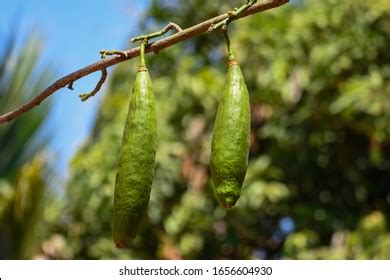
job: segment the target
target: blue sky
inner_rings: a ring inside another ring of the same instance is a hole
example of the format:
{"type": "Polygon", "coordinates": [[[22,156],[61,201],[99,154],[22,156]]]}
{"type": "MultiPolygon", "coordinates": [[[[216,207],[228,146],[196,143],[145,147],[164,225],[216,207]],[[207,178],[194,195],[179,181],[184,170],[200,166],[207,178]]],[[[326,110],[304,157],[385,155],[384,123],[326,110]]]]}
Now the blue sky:
{"type": "MultiPolygon", "coordinates": [[[[99,49],[122,49],[130,47],[128,40],[131,36],[138,35],[135,25],[148,4],[148,0],[135,1],[127,0],[114,0],[110,1],[96,0],[13,0],[2,3],[2,8],[0,12],[0,34],[8,33],[16,18],[21,18],[20,32],[24,35],[34,30],[43,38],[44,44],[42,62],[54,65],[57,70],[56,79],[99,60],[99,49]]],[[[54,106],[49,125],[54,134],[51,147],[56,156],[54,164],[60,176],[64,177],[67,173],[68,162],[81,143],[87,138],[104,90],[100,92],[98,96],[82,103],[78,97],[79,93],[87,92],[94,88],[96,82],[99,78],[99,74],[95,73],[74,83],[75,90],[62,89],[51,97],[54,106]]]]}

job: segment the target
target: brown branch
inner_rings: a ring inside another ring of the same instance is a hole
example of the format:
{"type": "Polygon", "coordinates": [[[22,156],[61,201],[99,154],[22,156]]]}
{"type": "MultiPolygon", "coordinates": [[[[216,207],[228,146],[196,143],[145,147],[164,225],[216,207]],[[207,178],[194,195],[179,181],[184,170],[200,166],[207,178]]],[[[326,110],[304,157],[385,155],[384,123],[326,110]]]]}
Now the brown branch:
{"type": "MultiPolygon", "coordinates": [[[[58,90],[68,85],[72,85],[74,81],[92,73],[105,69],[114,65],[133,58],[139,56],[139,47],[127,50],[123,52],[126,55],[113,56],[99,61],[76,71],[56,81],[42,92],[31,100],[14,110],[0,116],[0,123],[5,123],[20,116],[24,113],[39,105],[42,101],[58,90]]],[[[183,30],[170,36],[157,41],[147,46],[145,53],[153,52],[157,53],[162,50],[178,43],[199,35],[206,33],[211,26],[220,22],[225,19],[229,18],[229,13],[225,13],[183,30]]],[[[267,10],[278,7],[289,2],[289,0],[265,0],[255,4],[236,17],[232,18],[232,21],[244,17],[267,10]]]]}

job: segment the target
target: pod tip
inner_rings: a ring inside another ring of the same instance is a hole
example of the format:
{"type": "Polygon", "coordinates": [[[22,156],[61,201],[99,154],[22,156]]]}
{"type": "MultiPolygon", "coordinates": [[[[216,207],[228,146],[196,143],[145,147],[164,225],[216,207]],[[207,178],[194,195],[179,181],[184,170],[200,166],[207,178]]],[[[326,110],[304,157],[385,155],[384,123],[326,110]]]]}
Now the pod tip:
{"type": "Polygon", "coordinates": [[[237,187],[237,184],[230,182],[226,183],[223,183],[216,187],[216,196],[219,203],[223,208],[228,209],[232,208],[236,203],[240,196],[240,189],[238,185],[237,187]]]}

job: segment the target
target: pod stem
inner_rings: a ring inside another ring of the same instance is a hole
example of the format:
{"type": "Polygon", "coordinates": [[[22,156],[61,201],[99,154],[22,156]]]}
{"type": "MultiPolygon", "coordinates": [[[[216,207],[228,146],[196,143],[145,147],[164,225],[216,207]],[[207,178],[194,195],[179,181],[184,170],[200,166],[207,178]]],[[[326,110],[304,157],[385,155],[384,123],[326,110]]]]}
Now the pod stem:
{"type": "Polygon", "coordinates": [[[147,44],[148,41],[145,39],[141,41],[140,48],[140,63],[139,67],[146,67],[145,58],[145,48],[147,44]]]}
{"type": "Polygon", "coordinates": [[[230,40],[228,36],[228,31],[227,24],[224,24],[221,28],[221,32],[225,42],[227,48],[228,54],[228,60],[231,61],[235,61],[235,58],[232,52],[230,45],[230,40]]]}
{"type": "Polygon", "coordinates": [[[140,47],[140,62],[138,68],[138,72],[147,71],[145,59],[145,49],[148,43],[148,41],[147,39],[143,39],[141,42],[140,47]]]}

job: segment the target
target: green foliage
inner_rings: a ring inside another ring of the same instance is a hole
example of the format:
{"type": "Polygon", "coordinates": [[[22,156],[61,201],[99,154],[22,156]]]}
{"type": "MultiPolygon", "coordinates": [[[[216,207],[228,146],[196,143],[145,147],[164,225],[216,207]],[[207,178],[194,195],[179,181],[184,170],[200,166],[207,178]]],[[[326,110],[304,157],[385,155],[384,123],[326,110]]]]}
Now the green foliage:
{"type": "MultiPolygon", "coordinates": [[[[93,134],[75,156],[71,165],[71,178],[67,187],[63,217],[55,228],[56,233],[50,240],[54,249],[45,256],[55,258],[91,258],[95,259],[118,258],[204,259],[299,258],[389,258],[389,233],[386,227],[390,211],[389,183],[390,115],[389,83],[390,67],[389,63],[390,5],[388,1],[378,1],[373,5],[362,0],[324,1],[307,0],[298,6],[286,6],[235,22],[229,30],[233,49],[242,68],[251,98],[251,145],[249,166],[241,197],[234,209],[227,211],[218,206],[213,193],[209,170],[211,133],[225,74],[225,49],[218,31],[163,51],[157,56],[148,57],[157,102],[158,140],[157,162],[148,216],[130,250],[116,250],[111,239],[112,200],[117,157],[127,109],[132,81],[136,71],[136,62],[118,66],[112,76],[110,86],[101,106],[93,134]]],[[[160,26],[171,20],[185,27],[219,12],[219,5],[206,5],[207,1],[176,1],[174,10],[163,0],[155,0],[144,22],[160,26]]]]}
{"type": "Polygon", "coordinates": [[[284,244],[284,251],[287,257],[305,259],[390,259],[390,235],[386,227],[386,218],[381,212],[375,211],[360,219],[359,226],[354,231],[340,230],[334,232],[329,247],[318,247],[319,243],[319,237],[317,233],[311,231],[307,232],[303,231],[294,233],[287,237],[284,244]]]}
{"type": "MultiPolygon", "coordinates": [[[[44,155],[43,150],[50,138],[41,132],[51,104],[46,102],[37,108],[14,121],[0,126],[0,259],[25,259],[32,258],[37,251],[41,242],[45,239],[47,230],[47,216],[44,211],[49,207],[48,185],[49,169],[45,163],[49,157],[44,155]]],[[[16,37],[11,36],[3,39],[3,44],[0,53],[0,113],[4,113],[12,110],[18,105],[40,92],[52,77],[53,71],[50,67],[41,68],[37,66],[40,53],[40,47],[39,40],[32,36],[25,41],[20,49],[16,48],[16,37]]]]}
{"type": "MultiPolygon", "coordinates": [[[[0,113],[2,114],[10,111],[39,93],[49,82],[53,76],[53,70],[48,67],[43,69],[38,67],[39,58],[41,46],[39,40],[33,37],[29,38],[25,41],[20,49],[17,49],[15,44],[16,38],[11,36],[3,38],[3,44],[0,53],[0,113]]],[[[33,156],[36,152],[44,147],[48,140],[47,136],[37,137],[37,134],[42,126],[50,108],[50,102],[44,102],[37,110],[33,110],[12,122],[0,126],[0,152],[1,156],[0,167],[0,177],[13,176],[26,161],[33,156]],[[39,142],[35,140],[39,138],[39,142]]]]}

